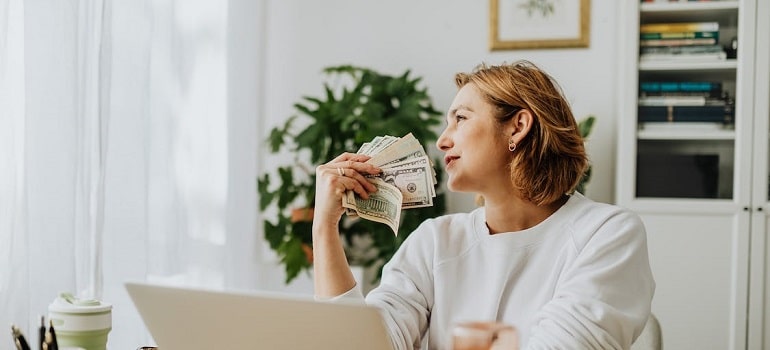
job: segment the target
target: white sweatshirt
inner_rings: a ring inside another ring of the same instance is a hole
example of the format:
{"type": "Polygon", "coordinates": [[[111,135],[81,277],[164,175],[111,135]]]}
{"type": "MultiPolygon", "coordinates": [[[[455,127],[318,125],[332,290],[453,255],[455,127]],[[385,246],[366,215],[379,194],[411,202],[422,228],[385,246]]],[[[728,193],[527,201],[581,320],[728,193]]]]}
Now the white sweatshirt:
{"type": "MultiPolygon", "coordinates": [[[[641,332],[649,315],[655,286],[649,264],[644,225],[637,215],[615,206],[593,202],[576,192],[558,211],[536,226],[522,231],[489,235],[483,207],[466,214],[453,214],[426,221],[412,233],[384,269],[380,285],[366,296],[366,303],[381,308],[395,349],[418,349],[427,345],[429,349],[451,349],[451,328],[458,322],[494,320],[513,325],[518,329],[521,349],[628,349],[641,332]]],[[[364,297],[355,288],[339,297],[364,297]]]]}

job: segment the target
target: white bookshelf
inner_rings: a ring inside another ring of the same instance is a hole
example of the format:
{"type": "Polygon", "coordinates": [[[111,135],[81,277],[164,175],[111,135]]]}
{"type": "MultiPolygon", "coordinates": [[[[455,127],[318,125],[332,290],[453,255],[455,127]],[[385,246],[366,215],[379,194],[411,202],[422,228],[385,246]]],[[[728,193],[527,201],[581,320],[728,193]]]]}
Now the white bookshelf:
{"type": "Polygon", "coordinates": [[[768,190],[770,127],[770,67],[770,24],[770,0],[732,0],[727,1],[704,1],[654,2],[624,1],[620,6],[620,22],[624,27],[620,37],[620,58],[619,85],[628,89],[620,92],[616,188],[616,202],[639,213],[647,227],[650,258],[657,284],[653,310],[660,320],[663,331],[664,349],[770,349],[770,267],[770,237],[770,194],[768,190]],[[733,124],[672,122],[638,123],[640,83],[653,81],[716,81],[734,102],[733,124]],[[692,59],[681,57],[669,60],[639,60],[640,25],[672,22],[719,22],[719,44],[725,46],[737,37],[737,57],[720,60],[692,59]],[[665,159],[687,159],[706,155],[710,161],[698,169],[712,177],[693,177],[692,171],[682,171],[679,163],[665,163],[665,159]],[[703,195],[680,194],[678,186],[706,186],[703,195]],[[658,160],[671,166],[670,170],[650,171],[658,160]],[[661,191],[648,194],[649,187],[661,191]],[[716,176],[716,191],[712,181],[716,176]]]}

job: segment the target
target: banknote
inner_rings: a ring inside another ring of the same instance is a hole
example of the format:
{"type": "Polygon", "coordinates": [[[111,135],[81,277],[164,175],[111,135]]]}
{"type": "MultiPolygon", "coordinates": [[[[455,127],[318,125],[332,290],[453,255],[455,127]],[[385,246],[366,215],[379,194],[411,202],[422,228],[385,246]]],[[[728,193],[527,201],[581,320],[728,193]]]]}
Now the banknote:
{"type": "Polygon", "coordinates": [[[435,195],[436,175],[432,162],[417,139],[410,133],[403,137],[396,137],[388,135],[375,137],[372,141],[363,144],[356,153],[372,156],[367,162],[382,168],[382,173],[367,176],[378,189],[369,199],[364,200],[352,191],[348,191],[343,197],[342,202],[348,216],[359,216],[363,218],[387,224],[397,234],[401,210],[432,206],[435,195]]]}
{"type": "MultiPolygon", "coordinates": [[[[435,197],[435,189],[434,185],[436,185],[437,181],[433,167],[433,164],[426,155],[415,157],[410,157],[398,162],[386,165],[386,166],[380,168],[384,171],[376,176],[380,177],[385,176],[381,174],[389,174],[397,170],[412,169],[420,169],[425,171],[427,173],[419,173],[429,179],[431,181],[426,185],[431,197],[435,197]],[[425,176],[425,174],[430,174],[430,176],[425,176]]],[[[407,188],[397,185],[395,185],[400,188],[407,188]]]]}
{"type": "MultiPolygon", "coordinates": [[[[430,169],[426,167],[413,167],[397,169],[383,169],[382,173],[369,177],[380,180],[380,182],[372,182],[376,185],[383,182],[396,188],[402,195],[402,200],[399,206],[402,209],[407,209],[432,206],[434,196],[432,178],[430,175],[430,169]]],[[[351,190],[346,193],[347,199],[347,203],[351,203],[355,201],[356,195],[351,190]]]]}
{"type": "Polygon", "coordinates": [[[398,227],[400,222],[401,204],[403,200],[402,194],[399,189],[379,178],[375,178],[371,180],[379,190],[366,199],[356,196],[352,196],[352,201],[347,201],[343,200],[343,206],[349,209],[353,209],[358,217],[369,220],[386,224],[393,230],[394,234],[398,234],[398,227]]]}
{"type": "Polygon", "coordinates": [[[363,154],[371,155],[375,155],[395,142],[400,138],[396,137],[387,135],[379,138],[375,137],[370,148],[363,154]]]}
{"type": "Polygon", "coordinates": [[[386,148],[381,150],[375,154],[369,154],[373,157],[366,162],[380,167],[393,161],[402,158],[407,155],[416,151],[422,151],[423,155],[425,153],[424,149],[417,139],[410,133],[391,144],[386,148]]]}

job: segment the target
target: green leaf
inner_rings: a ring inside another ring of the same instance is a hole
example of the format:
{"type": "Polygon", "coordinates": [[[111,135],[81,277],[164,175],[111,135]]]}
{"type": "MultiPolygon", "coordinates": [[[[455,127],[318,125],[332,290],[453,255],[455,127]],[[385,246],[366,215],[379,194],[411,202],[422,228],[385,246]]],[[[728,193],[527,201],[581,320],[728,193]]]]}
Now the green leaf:
{"type": "Polygon", "coordinates": [[[268,142],[271,152],[275,153],[279,150],[284,143],[284,135],[286,134],[285,129],[273,128],[270,133],[268,138],[268,142]]]}
{"type": "Polygon", "coordinates": [[[317,115],[318,111],[317,110],[313,110],[306,106],[298,103],[294,105],[294,108],[301,112],[304,115],[310,117],[314,119],[318,119],[316,115],[317,115]]]}
{"type": "MultiPolygon", "coordinates": [[[[589,136],[591,132],[596,118],[592,115],[590,115],[578,123],[578,129],[580,134],[583,139],[585,139],[589,136]]],[[[592,165],[589,165],[576,187],[576,191],[585,194],[587,183],[590,181],[592,169],[592,165]]]]}
{"type": "Polygon", "coordinates": [[[260,205],[260,210],[264,211],[275,198],[275,193],[268,190],[270,183],[270,178],[268,174],[264,174],[263,178],[258,178],[258,189],[260,205]]]}
{"type": "Polygon", "coordinates": [[[589,115],[589,116],[582,120],[578,123],[578,129],[580,134],[584,139],[588,137],[592,131],[593,125],[595,121],[595,117],[591,115],[589,115]]]}
{"type": "Polygon", "coordinates": [[[278,252],[281,258],[281,262],[285,265],[286,277],[285,281],[287,284],[297,277],[302,270],[308,268],[310,264],[302,248],[302,242],[294,237],[283,242],[283,244],[279,247],[278,252]]]}
{"type": "Polygon", "coordinates": [[[264,221],[263,227],[265,234],[265,238],[268,242],[270,247],[275,250],[279,248],[283,242],[283,238],[285,234],[286,230],[286,221],[278,219],[280,220],[277,224],[273,224],[268,221],[264,221]]]}

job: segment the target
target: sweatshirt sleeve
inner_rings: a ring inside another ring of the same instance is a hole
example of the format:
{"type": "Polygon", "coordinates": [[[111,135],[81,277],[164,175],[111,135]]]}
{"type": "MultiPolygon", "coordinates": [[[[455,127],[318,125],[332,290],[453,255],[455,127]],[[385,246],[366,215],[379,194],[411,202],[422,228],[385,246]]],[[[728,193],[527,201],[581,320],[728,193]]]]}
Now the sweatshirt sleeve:
{"type": "Polygon", "coordinates": [[[559,349],[570,348],[593,349],[629,349],[632,343],[641,333],[650,314],[650,306],[655,287],[649,264],[645,229],[638,215],[625,211],[619,211],[601,218],[588,216],[572,227],[575,259],[562,275],[555,288],[553,299],[547,303],[537,312],[533,321],[527,349],[559,349]]]}
{"type": "Polygon", "coordinates": [[[357,284],[349,290],[339,295],[331,297],[322,297],[315,295],[314,296],[315,301],[335,303],[338,302],[349,302],[354,303],[358,302],[362,304],[364,303],[364,297],[360,287],[357,284]]]}
{"type": "Polygon", "coordinates": [[[381,309],[394,349],[414,349],[419,348],[423,337],[428,327],[430,313],[433,303],[433,288],[432,267],[433,245],[430,240],[431,236],[423,224],[408,237],[394,256],[384,267],[380,284],[366,296],[366,302],[381,309]]]}

